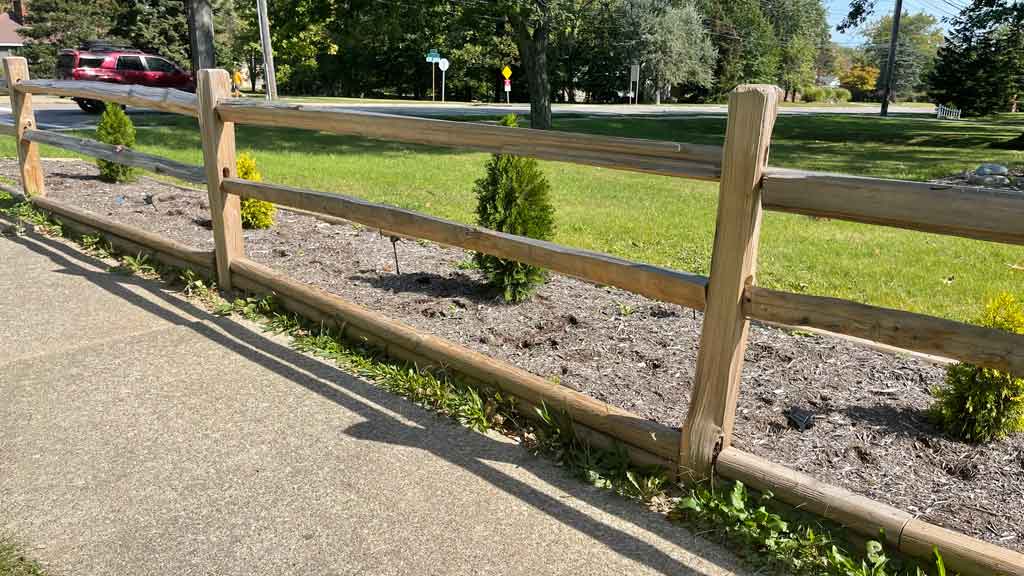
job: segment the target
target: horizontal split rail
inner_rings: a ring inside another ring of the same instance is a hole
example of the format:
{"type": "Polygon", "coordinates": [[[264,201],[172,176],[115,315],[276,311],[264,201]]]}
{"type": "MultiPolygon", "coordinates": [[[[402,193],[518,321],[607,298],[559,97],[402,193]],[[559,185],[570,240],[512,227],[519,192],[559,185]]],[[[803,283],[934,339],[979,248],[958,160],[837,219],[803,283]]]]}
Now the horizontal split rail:
{"type": "Polygon", "coordinates": [[[311,212],[325,214],[411,237],[419,238],[530,264],[600,284],[614,286],[656,299],[698,309],[703,309],[707,278],[630,261],[599,253],[564,246],[549,242],[499,232],[476,226],[467,225],[424,214],[336,194],[325,193],[239,179],[224,179],[222,189],[227,193],[270,202],[311,212]]]}
{"type": "Polygon", "coordinates": [[[1024,244],[1024,193],[1017,191],[872,178],[783,169],[770,169],[765,175],[762,195],[765,209],[821,217],[838,219],[1011,244],[1024,244]]]}
{"type": "Polygon", "coordinates": [[[298,128],[408,143],[512,154],[626,170],[708,180],[718,180],[721,169],[721,147],[542,130],[524,129],[511,130],[501,126],[344,110],[319,106],[259,103],[243,99],[220,101],[215,109],[223,121],[267,126],[298,128]]]}
{"type": "Polygon", "coordinates": [[[1024,337],[992,329],[837,299],[775,291],[754,285],[761,210],[773,210],[1013,244],[1024,244],[1024,193],[769,168],[765,165],[778,97],[773,87],[742,87],[731,97],[726,146],[720,147],[503,127],[299,105],[271,104],[230,98],[226,72],[201,70],[198,96],[175,90],[86,82],[28,80],[24,59],[7,58],[16,126],[0,126],[0,133],[17,137],[23,187],[35,204],[83,230],[101,230],[130,247],[146,247],[173,265],[194,266],[217,276],[223,285],[276,294],[290,310],[338,328],[346,335],[381,347],[399,359],[451,368],[481,386],[495,386],[517,398],[528,414],[543,403],[566,411],[594,443],[622,442],[636,462],[674,467],[691,477],[705,470],[775,493],[781,500],[829,518],[869,538],[879,535],[903,552],[927,558],[937,545],[951,568],[969,574],[1024,574],[1024,555],[931,525],[902,512],[731,447],[731,431],[749,319],[812,327],[1016,373],[1024,373],[1024,337]],[[245,257],[238,212],[239,198],[257,198],[299,210],[341,218],[397,234],[511,259],[668,302],[706,311],[696,381],[686,424],[680,431],[652,422],[451,342],[422,333],[317,288],[303,284],[245,257]],[[719,212],[710,278],[477,227],[343,195],[242,180],[235,175],[234,123],[306,129],[415,144],[504,153],[662,175],[720,181],[719,212]],[[217,251],[197,250],[46,198],[37,155],[41,143],[207,185],[217,251]],[[206,166],[193,166],[94,141],[37,129],[31,107],[32,93],[112,101],[200,118],[206,166]]]}
{"type": "Polygon", "coordinates": [[[106,82],[54,80],[24,80],[16,85],[16,91],[25,94],[40,94],[98,100],[145,108],[194,117],[198,117],[198,108],[197,99],[194,94],[175,89],[115,84],[106,82]]]}
{"type": "Polygon", "coordinates": [[[126,147],[107,144],[90,139],[76,137],[56,132],[40,130],[27,130],[22,137],[27,141],[56,147],[116,163],[143,169],[159,174],[175,177],[190,183],[205,184],[206,180],[203,167],[176,162],[162,157],[138,152],[126,147]]]}

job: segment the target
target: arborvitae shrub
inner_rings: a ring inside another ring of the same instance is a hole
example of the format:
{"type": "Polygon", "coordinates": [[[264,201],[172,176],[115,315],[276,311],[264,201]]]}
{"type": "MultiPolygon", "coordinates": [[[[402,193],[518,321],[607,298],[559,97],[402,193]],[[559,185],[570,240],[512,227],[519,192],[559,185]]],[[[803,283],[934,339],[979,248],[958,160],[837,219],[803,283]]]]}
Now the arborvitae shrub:
{"type": "MultiPolygon", "coordinates": [[[[549,197],[549,185],[535,159],[495,153],[486,165],[486,176],[476,181],[475,193],[478,201],[476,212],[478,225],[498,231],[543,240],[551,240],[554,230],[554,210],[549,197]]],[[[543,269],[518,262],[478,253],[473,258],[493,286],[499,289],[507,302],[517,303],[527,299],[547,275],[543,269]]],[[[517,123],[515,115],[511,114],[502,119],[500,125],[516,127],[517,123]]]]}
{"type": "MultiPolygon", "coordinates": [[[[100,142],[129,148],[135,145],[136,131],[132,122],[119,104],[107,103],[96,129],[96,137],[100,142]]],[[[108,182],[127,182],[134,180],[134,171],[132,167],[98,159],[97,163],[101,179],[108,182]]]]}
{"type": "MultiPolygon", "coordinates": [[[[277,207],[272,203],[256,199],[244,198],[241,201],[241,217],[242,223],[245,228],[265,229],[273,226],[277,207]]],[[[238,178],[253,181],[261,181],[262,177],[257,167],[255,158],[247,153],[240,153],[236,159],[238,178]]]]}
{"type": "MultiPolygon", "coordinates": [[[[1000,439],[1011,433],[1024,430],[1024,374],[1013,374],[963,363],[948,366],[945,385],[933,391],[937,400],[932,408],[932,415],[947,433],[959,439],[977,443],[1000,439]]],[[[1011,295],[1003,293],[990,301],[978,321],[981,325],[1024,335],[1024,303],[1011,295]]]]}

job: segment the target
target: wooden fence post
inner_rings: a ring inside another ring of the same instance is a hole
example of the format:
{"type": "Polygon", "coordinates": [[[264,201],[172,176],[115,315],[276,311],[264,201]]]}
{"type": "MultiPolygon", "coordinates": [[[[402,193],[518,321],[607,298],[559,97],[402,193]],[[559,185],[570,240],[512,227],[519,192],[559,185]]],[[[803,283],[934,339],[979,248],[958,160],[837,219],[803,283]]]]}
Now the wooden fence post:
{"type": "Polygon", "coordinates": [[[20,57],[5,57],[4,66],[12,108],[12,113],[15,123],[19,164],[24,193],[28,196],[41,196],[45,195],[43,172],[40,162],[38,144],[24,139],[25,130],[37,129],[32,104],[32,95],[16,90],[16,84],[29,79],[29,72],[26,58],[20,57]]]}
{"type": "Polygon", "coordinates": [[[761,219],[761,182],[767,162],[769,145],[777,111],[777,88],[769,85],[742,85],[730,95],[714,246],[694,385],[688,414],[682,430],[680,450],[680,478],[695,481],[711,478],[714,459],[719,451],[730,444],[749,324],[743,313],[743,289],[754,281],[761,219]]]}
{"type": "Polygon", "coordinates": [[[225,178],[234,177],[237,173],[234,122],[222,122],[215,108],[219,100],[230,97],[231,84],[227,70],[204,69],[199,71],[197,89],[200,127],[212,225],[214,234],[217,272],[217,281],[222,289],[232,288],[230,266],[232,260],[244,256],[239,196],[225,194],[220,187],[225,178]]]}

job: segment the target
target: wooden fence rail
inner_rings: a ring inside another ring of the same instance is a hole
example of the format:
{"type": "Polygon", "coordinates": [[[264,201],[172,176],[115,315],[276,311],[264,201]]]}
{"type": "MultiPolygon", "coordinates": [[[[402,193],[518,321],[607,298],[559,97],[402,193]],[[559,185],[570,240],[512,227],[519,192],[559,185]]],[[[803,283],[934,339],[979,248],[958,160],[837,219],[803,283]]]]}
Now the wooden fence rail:
{"type": "Polygon", "coordinates": [[[409,143],[529,156],[549,160],[571,162],[627,170],[707,180],[718,180],[721,168],[721,147],[541,130],[517,129],[482,124],[342,110],[335,108],[288,104],[270,104],[242,99],[221,101],[217,107],[218,114],[224,121],[276,127],[299,128],[409,143]]]}
{"type": "Polygon", "coordinates": [[[58,96],[85,98],[141,107],[194,117],[198,117],[197,97],[193,94],[175,89],[115,84],[104,82],[53,80],[32,80],[19,83],[16,91],[23,94],[46,94],[58,96]]]}
{"type": "Polygon", "coordinates": [[[770,169],[764,179],[763,201],[766,209],[930,232],[1014,244],[1024,244],[1024,193],[1018,191],[970,187],[809,172],[797,170],[770,169]]]}
{"type": "Polygon", "coordinates": [[[139,152],[120,146],[115,146],[89,139],[76,137],[56,132],[40,130],[27,130],[22,137],[28,141],[52,146],[121,164],[141,168],[156,173],[175,177],[193,183],[205,184],[206,180],[202,167],[180,163],[157,156],[139,152]]]}
{"type": "Polygon", "coordinates": [[[331,193],[324,193],[238,179],[224,179],[222,189],[229,194],[262,200],[311,212],[326,214],[384,230],[527,263],[600,284],[616,286],[635,293],[697,309],[703,309],[706,282],[705,277],[625,260],[608,255],[564,246],[549,242],[494,231],[476,226],[471,226],[416,212],[331,193]]]}
{"type": "Polygon", "coordinates": [[[719,475],[775,492],[782,500],[826,516],[869,538],[880,534],[899,550],[926,558],[938,545],[949,567],[967,574],[1024,574],[1024,556],[926,523],[907,514],[730,447],[749,319],[813,327],[1016,373],[1024,373],[1024,337],[1000,331],[837,299],[776,291],[755,286],[762,210],[783,211],[1014,244],[1024,244],[1024,193],[768,168],[767,161],[778,96],[773,86],[740,87],[731,97],[725,148],[502,127],[294,105],[272,105],[229,98],[227,72],[207,69],[199,73],[198,96],[173,90],[94,83],[28,80],[24,59],[6,58],[16,124],[0,130],[17,138],[23,188],[37,206],[88,230],[104,230],[131,246],[145,246],[176,265],[193,265],[215,273],[221,285],[277,294],[291,310],[329,324],[404,360],[444,364],[483,386],[495,386],[519,398],[528,412],[542,403],[566,410],[594,442],[622,441],[637,462],[667,464],[693,480],[719,475]],[[543,380],[518,368],[409,328],[323,291],[293,280],[245,258],[239,211],[240,197],[264,200],[300,210],[333,216],[400,234],[528,263],[587,280],[705,311],[696,377],[687,418],[682,430],[674,430],[543,380]],[[316,130],[410,143],[522,155],[627,170],[720,181],[718,217],[710,278],[489,230],[352,197],[242,180],[235,177],[235,122],[316,130]],[[195,250],[44,197],[38,144],[47,144],[207,185],[216,249],[214,253],[195,250]],[[36,129],[30,95],[44,93],[104,100],[199,117],[205,160],[202,168],[71,136],[36,129]]]}

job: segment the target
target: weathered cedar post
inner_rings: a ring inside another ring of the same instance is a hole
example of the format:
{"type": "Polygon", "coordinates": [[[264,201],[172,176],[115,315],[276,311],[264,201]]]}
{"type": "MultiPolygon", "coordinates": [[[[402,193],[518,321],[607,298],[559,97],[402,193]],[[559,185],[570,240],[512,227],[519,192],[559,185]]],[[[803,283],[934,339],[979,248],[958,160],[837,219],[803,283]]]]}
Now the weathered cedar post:
{"type": "Polygon", "coordinates": [[[761,202],[761,185],[777,110],[777,88],[769,85],[741,85],[730,95],[714,246],[694,385],[688,414],[682,430],[680,452],[680,478],[695,481],[711,478],[714,461],[718,451],[730,445],[749,324],[743,312],[743,293],[746,286],[754,283],[762,211],[761,202]]]}
{"type": "Polygon", "coordinates": [[[231,289],[230,266],[232,259],[244,256],[239,196],[225,194],[221,189],[221,182],[226,178],[234,177],[237,173],[234,122],[222,122],[215,108],[218,101],[230,97],[231,82],[227,71],[218,69],[204,69],[199,72],[197,88],[200,127],[212,225],[214,234],[217,272],[217,280],[221,288],[231,289]]]}
{"type": "Polygon", "coordinates": [[[28,130],[37,129],[32,104],[32,95],[16,90],[14,86],[23,81],[29,79],[29,72],[26,58],[21,57],[5,57],[4,66],[12,108],[12,114],[15,121],[18,156],[21,176],[24,193],[28,196],[45,196],[43,173],[40,161],[38,144],[24,139],[23,135],[28,130]]]}

